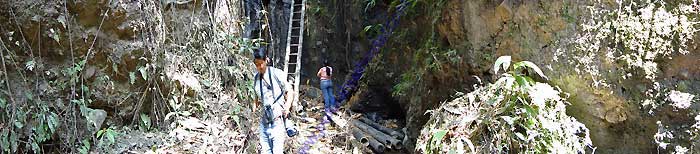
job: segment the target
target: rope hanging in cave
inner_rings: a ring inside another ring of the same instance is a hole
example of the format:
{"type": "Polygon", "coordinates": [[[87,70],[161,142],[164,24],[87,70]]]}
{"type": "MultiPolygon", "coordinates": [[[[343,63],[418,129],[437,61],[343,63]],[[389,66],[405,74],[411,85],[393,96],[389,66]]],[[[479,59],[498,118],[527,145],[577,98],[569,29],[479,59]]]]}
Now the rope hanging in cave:
{"type": "MultiPolygon", "coordinates": [[[[351,74],[351,78],[344,83],[340,92],[336,100],[342,103],[353,94],[356,90],[360,79],[365,71],[366,66],[369,64],[380,50],[386,43],[393,32],[395,27],[398,25],[400,17],[404,14],[404,11],[408,4],[406,0],[401,0],[400,4],[396,6],[396,10],[393,15],[386,23],[384,27],[381,27],[380,35],[376,36],[375,38],[370,40],[371,44],[371,49],[367,52],[365,54],[361,60],[355,63],[353,72],[351,74]]],[[[304,143],[302,147],[299,152],[304,154],[307,153],[311,145],[317,142],[319,137],[325,136],[325,124],[330,122],[330,113],[326,112],[326,116],[323,117],[323,121],[315,128],[319,128],[319,133],[317,133],[313,136],[308,138],[304,143]]],[[[335,112],[334,110],[329,112],[335,112]]]]}
{"type": "Polygon", "coordinates": [[[373,44],[371,44],[371,49],[364,55],[363,59],[355,63],[355,67],[351,75],[351,78],[343,84],[342,89],[338,96],[337,101],[342,103],[354,93],[357,88],[359,81],[363,74],[368,63],[371,62],[376,55],[385,44],[390,36],[393,32],[395,27],[398,25],[400,17],[404,14],[404,10],[407,4],[406,0],[401,0],[400,4],[396,6],[396,11],[394,15],[391,19],[387,21],[386,26],[381,27],[381,34],[377,36],[373,39],[369,41],[373,44]]]}

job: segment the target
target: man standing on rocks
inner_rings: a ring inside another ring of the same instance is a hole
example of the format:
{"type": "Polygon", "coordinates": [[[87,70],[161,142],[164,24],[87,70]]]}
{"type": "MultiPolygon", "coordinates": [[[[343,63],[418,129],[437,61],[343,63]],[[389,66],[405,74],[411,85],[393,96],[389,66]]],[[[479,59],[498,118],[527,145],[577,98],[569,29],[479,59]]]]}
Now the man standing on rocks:
{"type": "Polygon", "coordinates": [[[283,116],[286,116],[291,106],[291,102],[287,102],[287,98],[292,98],[290,91],[292,86],[287,80],[287,75],[282,70],[267,66],[269,60],[263,47],[259,49],[254,51],[254,63],[258,72],[255,76],[254,81],[254,87],[257,97],[254,102],[253,110],[257,112],[257,108],[261,103],[263,108],[259,109],[262,113],[259,132],[259,138],[262,149],[260,153],[267,154],[282,154],[284,149],[285,139],[287,136],[283,116]]]}

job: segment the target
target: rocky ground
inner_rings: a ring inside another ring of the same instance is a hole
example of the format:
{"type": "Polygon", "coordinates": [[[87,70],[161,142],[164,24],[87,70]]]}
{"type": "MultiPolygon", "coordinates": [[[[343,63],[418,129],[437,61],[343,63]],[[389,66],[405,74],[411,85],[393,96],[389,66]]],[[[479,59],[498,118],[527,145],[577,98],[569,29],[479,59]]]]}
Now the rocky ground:
{"type": "MultiPolygon", "coordinates": [[[[137,128],[122,127],[116,130],[121,133],[116,139],[116,143],[110,147],[94,151],[98,153],[200,153],[254,153],[258,149],[257,130],[257,118],[248,118],[240,117],[240,120],[247,120],[255,125],[238,127],[231,113],[234,109],[230,107],[231,95],[225,94],[219,100],[215,100],[210,103],[209,112],[201,117],[179,117],[165,130],[142,131],[137,128]]],[[[327,153],[370,152],[365,147],[354,148],[345,127],[335,123],[327,123],[323,126],[325,131],[321,132],[320,124],[322,120],[323,105],[321,99],[320,89],[304,87],[302,91],[300,102],[304,106],[292,119],[297,125],[299,135],[287,139],[286,152],[291,153],[297,153],[303,147],[305,142],[314,136],[324,133],[316,142],[309,144],[309,153],[327,153]]],[[[342,110],[335,118],[346,119],[351,117],[342,110]]]]}

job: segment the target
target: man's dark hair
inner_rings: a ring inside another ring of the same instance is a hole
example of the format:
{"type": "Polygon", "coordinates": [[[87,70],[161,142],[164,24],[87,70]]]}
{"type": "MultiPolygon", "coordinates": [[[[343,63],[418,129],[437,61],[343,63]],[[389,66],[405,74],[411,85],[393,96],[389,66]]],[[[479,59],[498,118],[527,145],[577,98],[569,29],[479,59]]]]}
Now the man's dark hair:
{"type": "Polygon", "coordinates": [[[259,49],[253,51],[254,60],[255,59],[263,59],[267,58],[267,54],[264,47],[262,47],[258,48],[259,49]]]}

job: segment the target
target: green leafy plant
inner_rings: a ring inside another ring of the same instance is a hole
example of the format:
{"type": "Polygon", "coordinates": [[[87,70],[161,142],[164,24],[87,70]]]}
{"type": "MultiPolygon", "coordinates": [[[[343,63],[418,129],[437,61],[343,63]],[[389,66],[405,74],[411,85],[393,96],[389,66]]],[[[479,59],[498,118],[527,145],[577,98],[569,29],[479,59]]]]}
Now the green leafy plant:
{"type": "Polygon", "coordinates": [[[246,80],[248,81],[242,80],[237,80],[238,89],[237,92],[239,99],[244,100],[251,100],[256,96],[254,96],[255,91],[253,88],[254,81],[252,80],[246,80]]]}
{"type": "Polygon", "coordinates": [[[0,97],[0,109],[4,109],[7,104],[6,100],[5,99],[0,97]]]}
{"type": "Polygon", "coordinates": [[[367,11],[375,6],[379,0],[365,0],[365,4],[366,2],[364,10],[366,13],[367,11]]]}
{"type": "Polygon", "coordinates": [[[190,116],[191,114],[192,113],[186,110],[183,110],[184,106],[183,108],[184,103],[181,103],[180,98],[179,96],[173,95],[168,101],[170,106],[174,111],[167,114],[165,117],[166,120],[170,120],[174,115],[175,117],[182,116],[190,116]]]}
{"type": "MultiPolygon", "coordinates": [[[[49,103],[37,98],[31,91],[23,91],[24,99],[28,102],[24,103],[8,102],[4,97],[0,97],[0,121],[2,121],[0,135],[0,153],[15,153],[19,151],[30,151],[36,153],[43,153],[44,151],[40,145],[45,142],[52,139],[54,134],[60,126],[61,122],[58,114],[49,107],[49,103]]],[[[7,94],[7,92],[2,90],[3,94],[7,94]]]]}
{"type": "Polygon", "coordinates": [[[129,83],[133,85],[135,83],[136,79],[136,77],[135,72],[129,72],[129,83]]]}
{"type": "Polygon", "coordinates": [[[105,128],[107,129],[103,129],[97,132],[97,137],[100,142],[98,145],[98,146],[103,147],[109,146],[115,143],[115,138],[118,134],[117,132],[110,128],[105,128]]]}
{"type": "Polygon", "coordinates": [[[422,72],[408,72],[401,75],[401,79],[399,83],[393,86],[392,92],[392,96],[398,97],[401,96],[406,96],[411,88],[418,82],[420,81],[420,76],[422,76],[422,72]]]}
{"type": "Polygon", "coordinates": [[[90,150],[91,146],[90,143],[88,139],[84,139],[80,142],[82,142],[82,147],[81,145],[78,149],[78,152],[81,154],[88,154],[90,150]]]}
{"type": "Polygon", "coordinates": [[[409,90],[414,89],[417,83],[421,83],[424,75],[428,75],[433,74],[430,72],[438,72],[443,71],[443,65],[457,65],[461,62],[461,58],[460,54],[457,50],[451,49],[446,49],[439,47],[435,40],[429,39],[424,42],[421,47],[414,53],[412,63],[413,63],[411,69],[401,74],[401,80],[393,87],[392,92],[392,96],[406,96],[409,92],[409,90]]]}
{"type": "Polygon", "coordinates": [[[9,129],[4,129],[0,131],[0,147],[3,152],[9,152],[10,150],[10,133],[9,129]]]}
{"type": "Polygon", "coordinates": [[[380,35],[379,34],[381,30],[384,26],[383,24],[378,24],[374,25],[369,25],[364,27],[362,33],[368,38],[372,38],[378,35],[380,35]]]}
{"type": "Polygon", "coordinates": [[[494,66],[494,73],[497,74],[501,67],[505,71],[506,71],[498,81],[496,81],[497,83],[501,82],[505,82],[506,85],[512,85],[511,88],[526,88],[524,90],[536,82],[531,78],[531,77],[524,73],[527,70],[531,70],[537,73],[540,77],[547,78],[539,67],[535,64],[529,61],[523,61],[513,64],[513,69],[509,71],[511,60],[511,56],[502,56],[497,59],[494,66]]]}
{"type": "MultiPolygon", "coordinates": [[[[437,129],[432,131],[434,132],[430,138],[428,143],[424,145],[427,146],[424,148],[429,149],[438,149],[442,148],[442,141],[448,131],[446,130],[437,129]]],[[[438,151],[432,150],[428,150],[430,151],[426,151],[426,154],[439,153],[438,151]]]]}
{"type": "Polygon", "coordinates": [[[233,48],[237,48],[239,50],[235,50],[239,52],[233,53],[236,54],[251,53],[255,50],[259,48],[261,46],[266,45],[268,44],[262,40],[264,39],[253,39],[241,37],[229,36],[231,37],[228,38],[234,42],[233,48]]]}
{"type": "Polygon", "coordinates": [[[151,121],[150,117],[146,114],[141,113],[140,116],[140,125],[139,125],[142,130],[148,131],[151,127],[151,121]]]}
{"type": "Polygon", "coordinates": [[[79,82],[80,77],[80,73],[84,68],[86,62],[85,60],[81,60],[74,64],[72,66],[61,70],[61,73],[63,76],[68,78],[68,81],[62,80],[51,81],[51,83],[62,89],[68,88],[66,87],[68,86],[77,85],[79,82]]]}
{"type": "Polygon", "coordinates": [[[547,79],[542,70],[530,61],[512,62],[510,56],[504,56],[497,59],[494,66],[495,73],[503,72],[495,83],[477,88],[473,91],[450,102],[443,103],[438,109],[429,112],[434,113],[424,128],[418,141],[418,150],[427,153],[520,153],[585,153],[587,149],[592,147],[587,128],[575,119],[566,114],[566,100],[560,96],[560,91],[545,83],[537,82],[531,75],[537,75],[543,80],[547,79]],[[440,130],[450,130],[450,132],[442,142],[435,142],[434,136],[442,134],[440,130]],[[462,119],[456,121],[450,119],[462,119]]]}
{"type": "Polygon", "coordinates": [[[25,65],[25,69],[31,71],[33,71],[35,67],[36,63],[34,60],[30,60],[26,62],[25,65]]]}
{"type": "MultiPolygon", "coordinates": [[[[405,0],[404,3],[405,3],[407,8],[406,9],[410,11],[411,10],[415,7],[419,0],[405,0]]],[[[389,9],[392,10],[398,6],[398,5],[402,3],[402,0],[392,0],[389,6],[389,9]]],[[[439,3],[442,1],[438,2],[437,2],[430,1],[425,3],[439,3]]]]}
{"type": "Polygon", "coordinates": [[[141,75],[142,79],[144,80],[148,80],[148,75],[147,70],[148,66],[147,68],[148,64],[146,67],[141,67],[137,68],[137,69],[141,75]]]}
{"type": "MultiPolygon", "coordinates": [[[[93,100],[89,99],[87,101],[84,99],[77,99],[75,100],[71,100],[71,104],[72,103],[76,104],[79,108],[81,115],[86,118],[89,117],[89,112],[90,114],[91,109],[86,106],[91,103],[93,102],[91,101],[93,100]]],[[[89,122],[88,123],[89,125],[89,122]]]]}
{"type": "Polygon", "coordinates": [[[317,3],[317,4],[310,5],[312,6],[308,9],[309,13],[310,13],[317,16],[327,15],[328,13],[328,12],[324,7],[320,6],[321,5],[317,3]]]}
{"type": "Polygon", "coordinates": [[[232,119],[233,119],[236,124],[236,127],[242,127],[241,124],[240,113],[241,115],[241,106],[237,104],[236,106],[235,104],[234,110],[231,111],[230,115],[232,119]]]}

